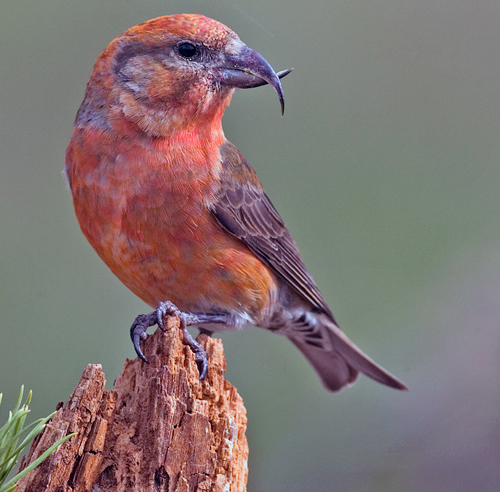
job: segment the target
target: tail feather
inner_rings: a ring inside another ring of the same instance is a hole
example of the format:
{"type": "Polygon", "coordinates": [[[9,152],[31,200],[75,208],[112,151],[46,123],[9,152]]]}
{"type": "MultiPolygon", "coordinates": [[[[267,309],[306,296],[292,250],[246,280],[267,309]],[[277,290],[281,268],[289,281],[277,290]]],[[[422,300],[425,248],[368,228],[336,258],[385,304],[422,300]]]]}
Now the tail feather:
{"type": "Polygon", "coordinates": [[[334,392],[338,391],[344,387],[348,387],[355,383],[358,377],[358,371],[349,365],[341,355],[333,351],[327,352],[319,348],[312,346],[297,339],[289,337],[290,341],[301,351],[311,365],[327,390],[334,392]]]}
{"type": "Polygon", "coordinates": [[[321,321],[322,329],[326,331],[331,343],[331,350],[326,350],[310,344],[296,337],[289,337],[307,359],[317,373],[323,384],[329,391],[337,391],[345,387],[351,386],[356,380],[359,372],[360,372],[380,383],[399,390],[407,390],[406,385],[375,362],[365,354],[331,321],[325,317],[321,321]]]}

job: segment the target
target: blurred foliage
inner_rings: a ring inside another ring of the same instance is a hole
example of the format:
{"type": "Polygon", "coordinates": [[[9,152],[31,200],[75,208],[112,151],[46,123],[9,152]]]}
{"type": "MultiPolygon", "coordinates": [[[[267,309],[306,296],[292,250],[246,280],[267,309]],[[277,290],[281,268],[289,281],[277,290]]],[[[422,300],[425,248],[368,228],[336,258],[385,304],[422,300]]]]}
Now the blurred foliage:
{"type": "Polygon", "coordinates": [[[117,35],[136,23],[162,14],[185,12],[203,13],[227,24],[251,47],[261,52],[277,70],[294,67],[294,72],[283,81],[287,110],[281,119],[276,98],[270,87],[238,92],[224,119],[225,133],[254,166],[297,241],[305,261],[346,333],[368,354],[404,380],[412,390],[407,394],[396,393],[363,378],[352,388],[335,395],[326,394],[305,361],[287,340],[256,329],[224,334],[229,380],[239,388],[248,409],[250,452],[249,492],[262,491],[494,491],[500,486],[500,426],[497,412],[500,384],[500,138],[500,3],[482,0],[376,0],[253,1],[199,0],[78,2],[74,0],[3,0],[0,4],[0,298],[2,341],[0,348],[0,387],[9,396],[24,382],[44,396],[32,406],[35,413],[46,414],[70,394],[87,363],[102,363],[110,382],[120,373],[124,358],[134,356],[127,330],[136,315],[149,309],[114,278],[81,235],[60,173],[73,120],[97,54],[117,35]]]}
{"type": "MultiPolygon", "coordinates": [[[[37,458],[20,472],[8,480],[10,474],[18,462],[20,455],[36,436],[42,432],[46,424],[55,414],[54,412],[45,418],[40,418],[25,427],[25,421],[27,416],[30,411],[29,406],[32,396],[32,392],[30,391],[23,405],[22,402],[24,390],[22,385],[17,401],[6,422],[0,429],[0,492],[13,492],[16,488],[16,483],[24,476],[40,464],[61,444],[75,435],[75,433],[66,436],[52,445],[37,458]],[[20,438],[24,439],[19,443],[20,438]]],[[[2,393],[0,393],[0,405],[2,400],[2,393]]]]}

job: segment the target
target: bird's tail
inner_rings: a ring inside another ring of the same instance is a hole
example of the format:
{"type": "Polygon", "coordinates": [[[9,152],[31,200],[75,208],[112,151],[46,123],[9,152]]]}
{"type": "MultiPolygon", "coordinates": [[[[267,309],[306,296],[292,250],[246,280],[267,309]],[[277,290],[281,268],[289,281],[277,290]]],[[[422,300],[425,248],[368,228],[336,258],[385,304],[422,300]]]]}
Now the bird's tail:
{"type": "Polygon", "coordinates": [[[291,336],[287,334],[289,338],[299,349],[304,355],[317,373],[323,384],[329,391],[336,391],[354,384],[360,372],[380,383],[399,390],[407,390],[406,385],[375,362],[365,354],[329,319],[324,315],[319,315],[317,320],[321,326],[322,337],[331,343],[319,344],[307,342],[304,338],[291,336]]]}

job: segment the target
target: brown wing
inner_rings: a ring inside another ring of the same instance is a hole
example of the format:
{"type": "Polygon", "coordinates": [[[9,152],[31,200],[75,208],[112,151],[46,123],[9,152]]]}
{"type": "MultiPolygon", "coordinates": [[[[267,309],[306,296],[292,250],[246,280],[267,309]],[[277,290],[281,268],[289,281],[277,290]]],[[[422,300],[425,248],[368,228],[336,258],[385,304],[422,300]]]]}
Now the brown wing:
{"type": "Polygon", "coordinates": [[[317,310],[326,314],[333,320],[333,315],[303,262],[296,244],[280,216],[265,193],[257,176],[244,157],[230,142],[226,141],[221,147],[222,170],[220,196],[213,208],[213,214],[224,228],[239,239],[267,265],[293,288],[301,297],[309,302],[317,310]]]}

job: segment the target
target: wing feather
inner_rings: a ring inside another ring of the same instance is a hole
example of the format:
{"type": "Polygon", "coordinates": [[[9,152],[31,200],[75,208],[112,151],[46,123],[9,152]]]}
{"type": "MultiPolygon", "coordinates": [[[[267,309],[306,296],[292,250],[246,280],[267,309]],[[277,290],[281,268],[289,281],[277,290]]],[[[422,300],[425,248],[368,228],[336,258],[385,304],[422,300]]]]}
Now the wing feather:
{"type": "Polygon", "coordinates": [[[226,141],[221,147],[222,173],[220,194],[213,208],[213,214],[224,228],[239,239],[268,266],[285,281],[305,300],[309,302],[318,311],[324,313],[333,320],[333,316],[327,304],[303,262],[296,244],[281,217],[263,190],[260,182],[254,171],[243,156],[230,142],[226,141]]]}

